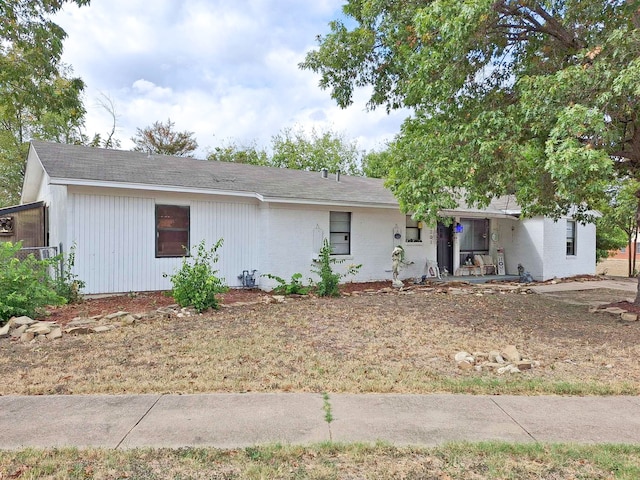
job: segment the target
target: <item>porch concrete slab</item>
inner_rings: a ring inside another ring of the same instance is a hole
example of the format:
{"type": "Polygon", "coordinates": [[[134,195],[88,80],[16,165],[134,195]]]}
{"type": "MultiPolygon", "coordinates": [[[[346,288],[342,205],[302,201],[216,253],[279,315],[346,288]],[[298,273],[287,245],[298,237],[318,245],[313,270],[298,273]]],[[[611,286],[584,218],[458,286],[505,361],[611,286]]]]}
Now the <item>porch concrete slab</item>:
{"type": "Polygon", "coordinates": [[[553,284],[536,285],[532,284],[530,288],[534,293],[550,293],[568,291],[588,290],[597,289],[607,289],[620,290],[630,292],[636,292],[638,284],[636,279],[629,279],[619,278],[621,279],[599,280],[580,282],[564,282],[553,284]]]}
{"type": "Polygon", "coordinates": [[[165,395],[122,443],[121,448],[148,447],[166,447],[205,446],[221,448],[237,448],[268,443],[307,444],[330,440],[327,424],[323,420],[323,400],[320,394],[253,394],[223,394],[165,395]]]}
{"type": "Polygon", "coordinates": [[[496,404],[490,396],[445,395],[405,395],[383,394],[358,395],[344,394],[331,394],[330,399],[334,420],[331,424],[332,440],[342,442],[375,442],[379,440],[396,445],[414,445],[433,446],[451,441],[482,441],[489,440],[519,442],[529,442],[533,441],[530,435],[502,410],[496,404]]]}
{"type": "Polygon", "coordinates": [[[516,420],[536,441],[545,442],[610,443],[619,443],[640,444],[640,403],[637,397],[563,397],[545,396],[545,398],[520,396],[496,396],[495,401],[508,415],[516,420]]]}
{"type": "Polygon", "coordinates": [[[0,396],[0,449],[17,449],[25,447],[95,447],[116,448],[120,442],[144,415],[150,410],[161,395],[81,396],[0,396]]]}

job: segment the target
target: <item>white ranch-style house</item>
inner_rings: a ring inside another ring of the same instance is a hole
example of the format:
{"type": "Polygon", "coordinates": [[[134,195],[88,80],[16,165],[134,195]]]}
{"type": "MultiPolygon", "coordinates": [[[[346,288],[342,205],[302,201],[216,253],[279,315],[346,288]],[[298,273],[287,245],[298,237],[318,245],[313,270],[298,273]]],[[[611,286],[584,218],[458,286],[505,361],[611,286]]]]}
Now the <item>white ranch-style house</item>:
{"type": "MultiPolygon", "coordinates": [[[[295,272],[314,279],[311,269],[325,238],[331,243],[334,255],[350,264],[363,264],[357,275],[346,280],[357,282],[391,280],[391,253],[398,244],[405,249],[405,264],[400,271],[400,279],[411,280],[435,274],[435,265],[453,275],[476,273],[473,267],[464,267],[467,258],[485,254],[485,263],[493,263],[498,273],[517,275],[519,263],[537,280],[595,273],[595,225],[583,225],[571,219],[522,218],[512,198],[499,199],[483,210],[461,208],[441,213],[454,219],[452,224],[431,228],[402,213],[393,194],[378,179],[201,160],[33,141],[28,154],[21,204],[45,205],[46,219],[42,236],[44,245],[60,245],[66,253],[75,245],[75,274],[86,283],[84,294],[170,290],[170,280],[165,274],[171,274],[181,265],[186,248],[192,248],[204,239],[208,247],[223,238],[217,270],[230,287],[252,286],[251,275],[259,288],[269,290],[277,284],[261,274],[273,274],[288,280],[295,272]]],[[[494,273],[486,266],[483,273],[494,273]]]]}

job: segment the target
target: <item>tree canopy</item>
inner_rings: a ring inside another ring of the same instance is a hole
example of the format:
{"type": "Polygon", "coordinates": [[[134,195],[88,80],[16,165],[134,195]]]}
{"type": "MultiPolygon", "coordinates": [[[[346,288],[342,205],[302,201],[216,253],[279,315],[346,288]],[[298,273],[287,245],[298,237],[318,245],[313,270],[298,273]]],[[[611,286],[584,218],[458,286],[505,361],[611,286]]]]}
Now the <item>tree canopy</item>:
{"type": "MultiPolygon", "coordinates": [[[[302,127],[293,128],[287,127],[271,138],[271,153],[257,147],[254,141],[253,145],[246,146],[231,142],[216,148],[208,155],[207,159],[302,170],[320,171],[323,167],[334,173],[338,171],[351,175],[362,175],[361,165],[363,153],[359,149],[356,141],[348,140],[343,134],[328,130],[319,131],[313,128],[308,134],[302,127]]],[[[372,165],[371,172],[377,168],[372,165]]]]}
{"type": "Polygon", "coordinates": [[[440,210],[453,207],[460,198],[472,205],[486,206],[492,197],[513,193],[526,215],[586,214],[602,197],[603,191],[619,178],[640,178],[640,17],[638,0],[470,0],[349,0],[343,8],[347,21],[332,21],[329,34],[319,38],[319,48],[308,53],[301,67],[321,74],[320,86],[331,90],[332,97],[344,108],[352,102],[355,89],[365,86],[373,87],[367,107],[410,108],[414,111],[391,146],[388,182],[404,209],[433,222],[440,210]]]}
{"type": "Polygon", "coordinates": [[[84,87],[82,80],[71,76],[71,70],[60,62],[66,32],[49,18],[67,3],[74,3],[80,6],[89,4],[88,0],[11,0],[0,2],[0,103],[0,177],[4,180],[0,186],[0,205],[18,204],[26,155],[26,142],[32,138],[70,142],[78,138],[85,111],[80,97],[84,87]]]}
{"type": "Polygon", "coordinates": [[[186,131],[178,132],[174,130],[175,123],[168,119],[166,124],[160,121],[156,121],[153,125],[142,129],[138,128],[135,136],[131,138],[135,145],[133,149],[134,151],[155,153],[164,155],[168,155],[188,157],[192,156],[193,152],[198,148],[198,144],[194,137],[194,133],[186,131]]]}
{"type": "Polygon", "coordinates": [[[360,175],[359,159],[361,154],[355,141],[349,141],[341,134],[328,130],[320,132],[314,129],[308,134],[302,129],[286,128],[272,138],[272,147],[273,153],[269,161],[269,165],[284,168],[318,171],[325,168],[334,173],[338,171],[351,175],[360,175]]]}
{"type": "Polygon", "coordinates": [[[249,145],[243,145],[230,141],[223,145],[215,147],[207,156],[207,160],[249,164],[256,165],[268,165],[269,159],[267,152],[263,149],[258,148],[255,142],[249,145]]]}

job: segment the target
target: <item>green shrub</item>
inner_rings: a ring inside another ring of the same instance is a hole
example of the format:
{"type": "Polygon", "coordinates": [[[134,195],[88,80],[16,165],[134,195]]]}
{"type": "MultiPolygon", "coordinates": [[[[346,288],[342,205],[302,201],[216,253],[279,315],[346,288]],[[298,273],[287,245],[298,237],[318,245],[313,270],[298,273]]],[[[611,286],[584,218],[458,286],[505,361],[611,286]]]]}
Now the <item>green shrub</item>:
{"type": "Polygon", "coordinates": [[[273,289],[273,293],[288,295],[294,294],[305,295],[309,292],[309,288],[304,286],[301,281],[302,275],[301,273],[296,273],[292,275],[290,283],[288,283],[282,278],[275,275],[270,274],[266,274],[260,275],[274,280],[278,281],[278,285],[273,289]]]}
{"type": "Polygon", "coordinates": [[[16,257],[23,243],[2,242],[0,246],[0,324],[6,323],[11,317],[24,315],[32,317],[42,314],[46,305],[57,305],[65,303],[65,298],[57,294],[49,272],[52,264],[51,260],[37,260],[32,253],[22,260],[16,257]]]}
{"type": "Polygon", "coordinates": [[[342,274],[333,271],[332,265],[344,263],[345,259],[338,259],[331,256],[331,247],[327,239],[325,239],[319,254],[319,265],[312,265],[312,271],[318,275],[320,279],[316,284],[316,293],[320,296],[339,296],[339,283],[341,279],[347,276],[356,274],[362,266],[361,264],[357,265],[349,265],[346,272],[342,274]]]}
{"type": "Polygon", "coordinates": [[[85,286],[85,282],[79,279],[73,272],[73,268],[75,264],[75,243],[71,248],[69,254],[65,257],[62,253],[52,259],[53,264],[56,274],[54,280],[54,289],[58,295],[65,298],[68,303],[77,303],[82,301],[81,291],[85,286]]]}
{"type": "Polygon", "coordinates": [[[224,279],[217,278],[218,271],[213,269],[213,265],[219,260],[217,251],[222,245],[224,239],[220,239],[210,250],[206,249],[204,240],[199,243],[195,254],[184,258],[180,269],[174,274],[169,277],[173,286],[172,295],[176,302],[183,307],[192,306],[196,311],[201,312],[209,308],[217,309],[219,305],[216,295],[227,291],[228,287],[223,283],[224,279]]]}

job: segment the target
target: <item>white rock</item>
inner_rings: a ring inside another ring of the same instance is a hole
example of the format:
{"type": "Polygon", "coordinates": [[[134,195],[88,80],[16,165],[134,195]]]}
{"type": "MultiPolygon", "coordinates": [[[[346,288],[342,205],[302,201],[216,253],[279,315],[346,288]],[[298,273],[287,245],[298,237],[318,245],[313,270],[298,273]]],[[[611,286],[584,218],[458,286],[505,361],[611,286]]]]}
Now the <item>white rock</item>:
{"type": "Polygon", "coordinates": [[[457,362],[466,361],[468,357],[472,357],[471,356],[468,352],[464,351],[459,351],[461,352],[456,353],[454,357],[455,361],[457,362]]]}

